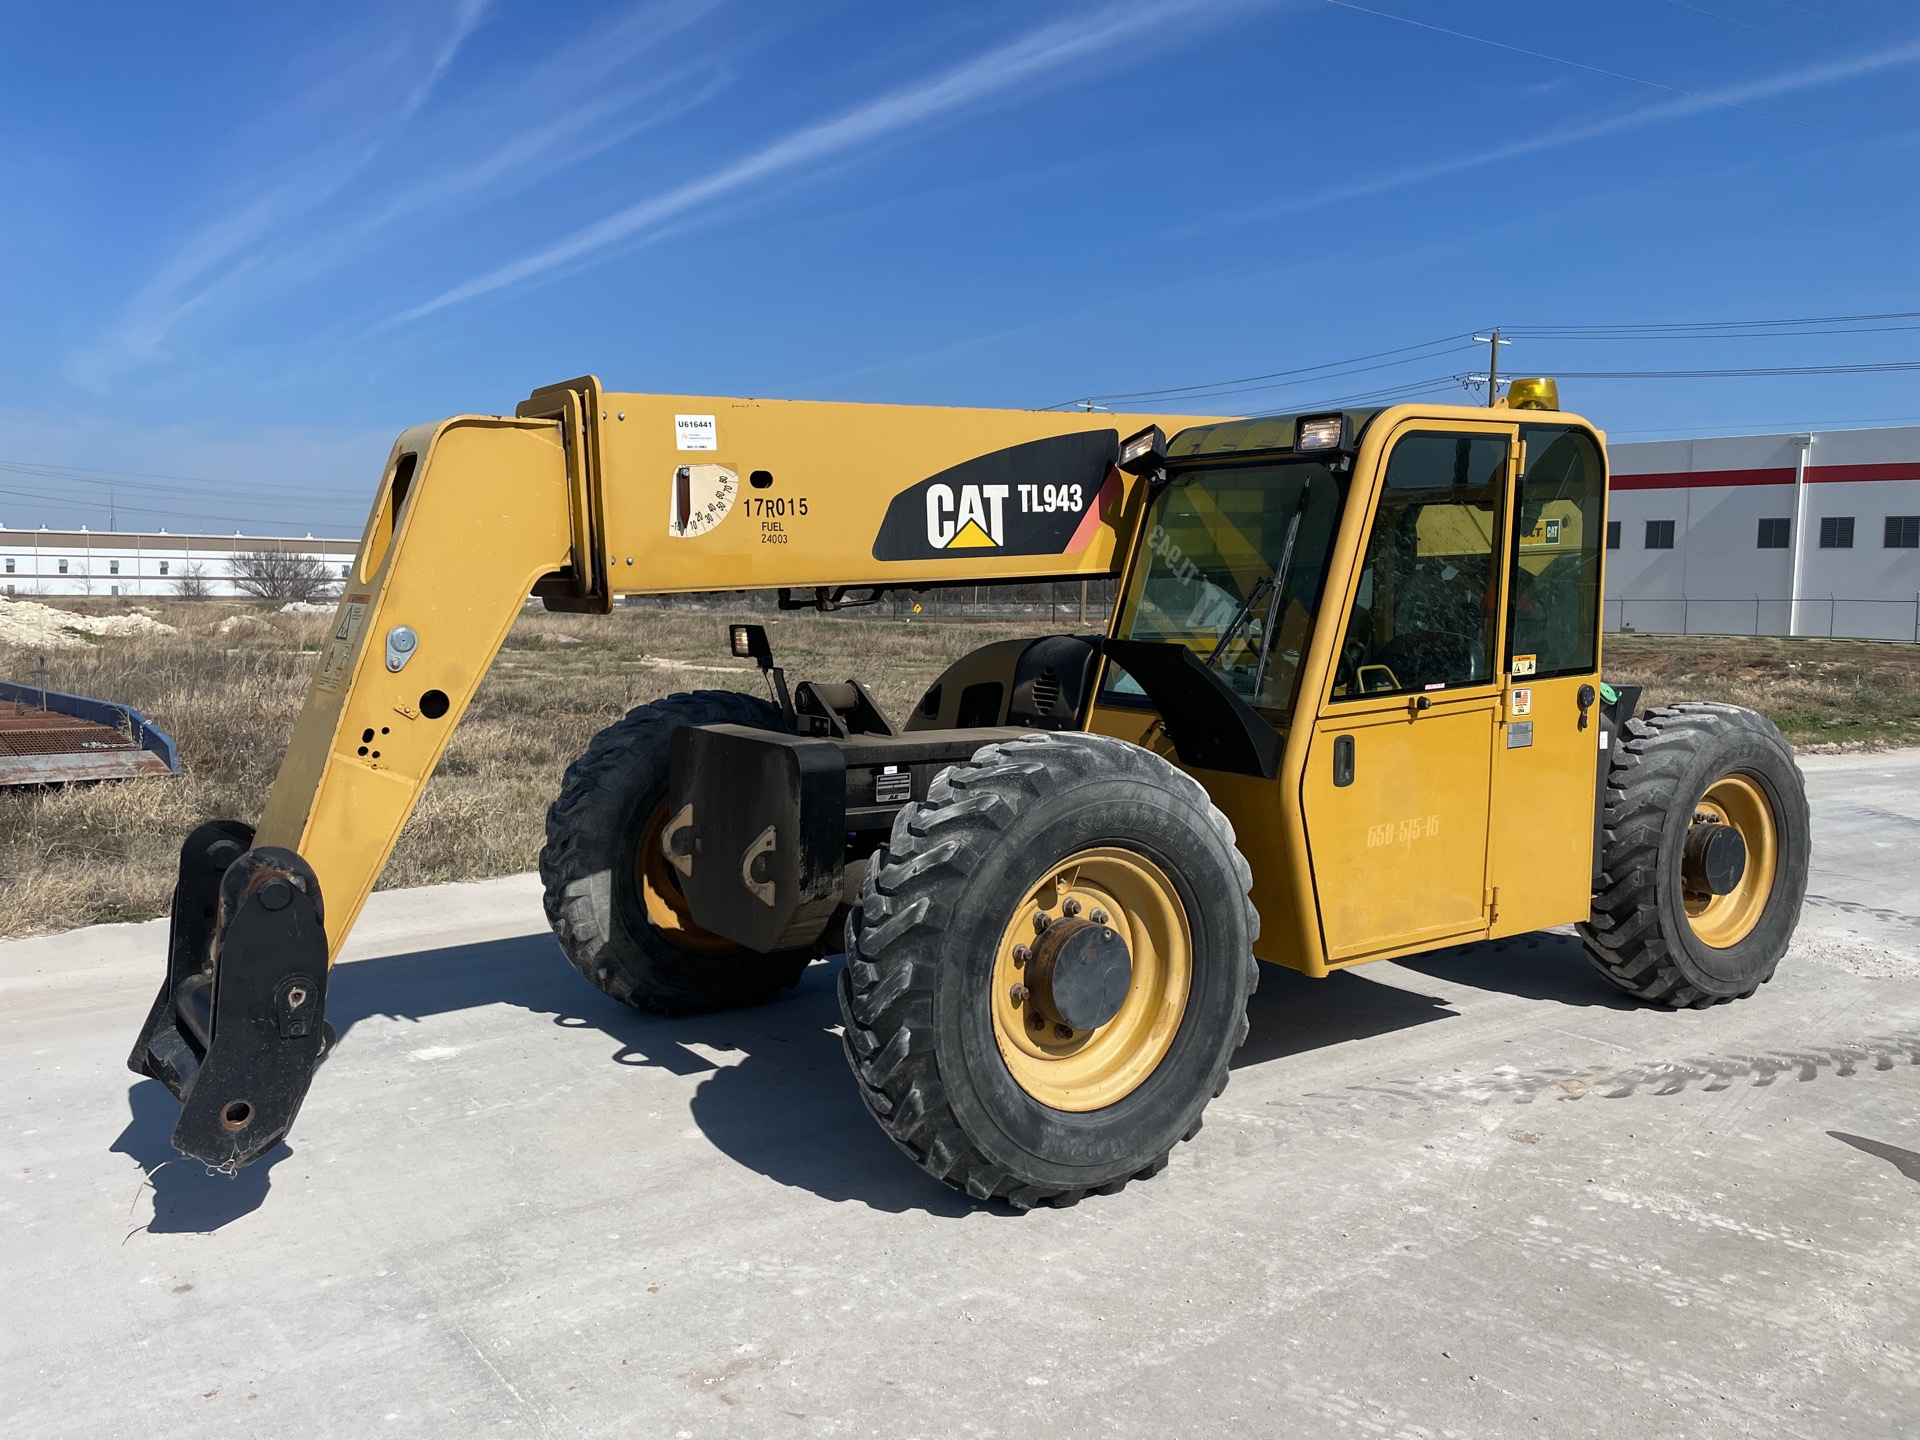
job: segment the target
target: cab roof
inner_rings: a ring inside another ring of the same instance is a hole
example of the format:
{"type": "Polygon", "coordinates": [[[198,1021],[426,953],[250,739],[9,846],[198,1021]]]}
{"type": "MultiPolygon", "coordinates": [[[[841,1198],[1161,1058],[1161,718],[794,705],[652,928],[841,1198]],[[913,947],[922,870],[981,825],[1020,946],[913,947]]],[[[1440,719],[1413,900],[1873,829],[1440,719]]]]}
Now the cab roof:
{"type": "MultiPolygon", "coordinates": [[[[1168,445],[1168,459],[1202,458],[1242,452],[1292,451],[1294,445],[1301,413],[1226,420],[1216,424],[1189,427],[1177,433],[1168,445]]],[[[1305,412],[1315,419],[1341,412],[1346,418],[1348,435],[1358,438],[1369,422],[1386,407],[1373,407],[1340,411],[1324,410],[1305,412]]]]}
{"type": "Polygon", "coordinates": [[[1240,453],[1283,454],[1293,452],[1301,419],[1319,419],[1338,414],[1345,416],[1348,444],[1357,446],[1368,426],[1389,409],[1411,416],[1430,416],[1437,421],[1497,419],[1508,423],[1577,425],[1590,429],[1604,445],[1605,435],[1579,416],[1564,410],[1510,410],[1503,406],[1492,407],[1403,402],[1399,405],[1340,409],[1321,409],[1285,414],[1222,420],[1218,423],[1190,426],[1174,434],[1166,453],[1170,461],[1216,458],[1240,453]]]}

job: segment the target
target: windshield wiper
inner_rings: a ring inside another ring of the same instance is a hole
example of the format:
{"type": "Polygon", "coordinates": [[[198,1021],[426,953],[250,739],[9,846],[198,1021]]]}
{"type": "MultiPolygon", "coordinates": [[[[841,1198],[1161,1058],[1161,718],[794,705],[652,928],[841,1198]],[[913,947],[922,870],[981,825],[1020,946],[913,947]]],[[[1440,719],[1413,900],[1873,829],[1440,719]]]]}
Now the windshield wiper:
{"type": "Polygon", "coordinates": [[[1205,661],[1207,668],[1213,668],[1249,617],[1262,596],[1275,584],[1276,574],[1270,573],[1254,584],[1205,661]]]}
{"type": "Polygon", "coordinates": [[[1273,596],[1264,622],[1260,648],[1255,667],[1253,692],[1257,697],[1262,689],[1276,630],[1278,605],[1283,584],[1293,559],[1297,537],[1308,502],[1311,487],[1303,486],[1288,526],[1279,563],[1274,573],[1273,596]]]}

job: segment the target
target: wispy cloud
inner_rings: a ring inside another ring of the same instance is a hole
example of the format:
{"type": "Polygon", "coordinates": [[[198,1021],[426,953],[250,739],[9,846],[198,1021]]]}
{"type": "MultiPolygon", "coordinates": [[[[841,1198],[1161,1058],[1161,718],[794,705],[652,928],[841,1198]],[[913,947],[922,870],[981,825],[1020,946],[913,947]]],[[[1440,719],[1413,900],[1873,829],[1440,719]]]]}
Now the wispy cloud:
{"type": "MultiPolygon", "coordinates": [[[[1550,129],[1477,150],[1392,170],[1274,204],[1217,212],[1190,228],[1209,231],[1228,225],[1323,209],[1502,163],[1719,111],[1726,105],[1766,99],[1862,78],[1858,62],[1849,60],[1802,67],[1767,77],[1720,87],[1699,97],[1687,97],[1636,107],[1609,117],[1550,129]]],[[[1920,62],[1920,42],[1886,49],[1871,57],[1874,68],[1896,69],[1920,62]]]]}
{"type": "Polygon", "coordinates": [[[1118,5],[1042,27],[934,77],[875,98],[836,117],[801,128],[714,172],[634,203],[525,256],[454,287],[394,317],[388,324],[404,322],[598,258],[702,207],[761,183],[788,177],[915,126],[997,100],[1016,89],[1150,33],[1193,11],[1222,6],[1209,0],[1156,0],[1152,3],[1118,5]]]}
{"type": "MultiPolygon", "coordinates": [[[[203,306],[213,292],[207,281],[227,274],[250,250],[323,204],[367,167],[388,141],[425,105],[463,46],[483,20],[491,0],[455,0],[419,74],[395,104],[367,109],[366,96],[398,66],[411,70],[418,62],[405,45],[381,46],[352,73],[334,76],[317,89],[329,98],[340,94],[357,112],[375,117],[290,158],[277,156],[266,181],[248,199],[201,225],[169,255],[129,302],[118,325],[100,341],[73,354],[67,366],[69,377],[86,389],[102,393],[117,375],[160,354],[168,334],[187,316],[203,306]]],[[[289,119],[303,108],[298,99],[288,107],[289,119]]]]}
{"type": "MultiPolygon", "coordinates": [[[[1860,78],[1860,62],[1851,60],[1799,68],[1717,89],[1713,99],[1685,98],[1637,107],[1603,119],[1551,129],[1476,151],[1387,171],[1292,199],[1254,207],[1221,210],[1162,232],[1163,238],[1179,237],[1332,207],[1509,161],[1715,112],[1721,108],[1716,99],[1737,102],[1761,100],[1860,78]]],[[[1281,273],[1263,265],[1225,269],[1211,263],[1203,272],[1173,276],[1151,287],[1108,294],[1088,304],[851,370],[793,381],[785,389],[797,394],[861,377],[910,371],[1020,336],[1054,332],[1063,326],[1201,287],[1213,290],[1250,283],[1255,276],[1270,278],[1281,273]]],[[[1869,57],[1873,68],[1897,69],[1920,62],[1920,42],[1887,49],[1869,57]]],[[[1316,273],[1314,268],[1288,267],[1293,276],[1316,273]]],[[[1425,244],[1411,253],[1437,253],[1425,244]]],[[[1364,263],[1369,269],[1379,263],[1371,256],[1364,263]]]]}
{"type": "Polygon", "coordinates": [[[733,73],[719,62],[693,59],[672,67],[634,63],[717,9],[722,0],[658,0],[632,7],[607,23],[448,99],[446,81],[468,41],[487,18],[490,0],[456,0],[426,36],[391,35],[354,46],[354,55],[288,101],[281,114],[247,122],[254,134],[318,136],[310,144],[278,143],[233,186],[244,196],[194,227],[134,293],[105,335],[70,355],[66,374],[85,389],[101,394],[122,374],[165,357],[170,337],[191,317],[233,310],[298,287],[376,250],[399,226],[451,218],[481,205],[495,205],[515,191],[702,105],[730,83],[733,73]]]}

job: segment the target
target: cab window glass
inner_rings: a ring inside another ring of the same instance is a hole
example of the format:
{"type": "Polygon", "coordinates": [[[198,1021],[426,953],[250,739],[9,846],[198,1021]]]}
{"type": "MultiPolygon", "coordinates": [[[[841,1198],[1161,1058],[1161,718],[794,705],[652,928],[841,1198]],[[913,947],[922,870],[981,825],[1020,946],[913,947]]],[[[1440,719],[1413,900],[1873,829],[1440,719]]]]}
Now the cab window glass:
{"type": "Polygon", "coordinates": [[[1604,542],[1605,473],[1598,446],[1588,432],[1563,426],[1522,426],[1526,470],[1517,487],[1518,514],[1510,566],[1508,655],[1516,660],[1533,657],[1533,674],[1539,677],[1590,673],[1594,668],[1601,600],[1601,548],[1604,542]]]}
{"type": "Polygon", "coordinates": [[[1509,445],[1504,435],[1416,432],[1399,439],[1390,455],[1337,668],[1334,698],[1350,700],[1370,695],[1414,693],[1489,682],[1494,676],[1499,574],[1496,559],[1502,527],[1509,445]]]}
{"type": "MultiPolygon", "coordinates": [[[[1157,497],[1148,518],[1145,542],[1115,634],[1120,638],[1185,644],[1218,673],[1226,684],[1273,721],[1281,721],[1294,703],[1299,671],[1318,608],[1346,482],[1314,461],[1203,470],[1176,474],[1157,497]]],[[[1144,703],[1142,688],[1116,664],[1108,668],[1103,699],[1144,703]]]]}

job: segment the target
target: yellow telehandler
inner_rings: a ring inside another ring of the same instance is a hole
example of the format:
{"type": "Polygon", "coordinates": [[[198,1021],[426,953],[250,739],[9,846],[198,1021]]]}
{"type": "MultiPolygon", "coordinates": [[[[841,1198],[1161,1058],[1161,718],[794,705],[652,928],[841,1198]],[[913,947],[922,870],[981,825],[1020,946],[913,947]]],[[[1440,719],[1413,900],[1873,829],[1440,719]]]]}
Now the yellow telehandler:
{"type": "Polygon", "coordinates": [[[1262,958],[1316,976],[1359,963],[1572,922],[1605,979],[1650,1003],[1699,1007],[1750,994],[1773,974],[1798,920],[1808,868],[1808,810],[1792,751],[1767,720],[1730,704],[1677,704],[1637,714],[1638,690],[1604,685],[1600,671],[1607,478],[1603,435],[1559,406],[1552,381],[1522,380],[1493,408],[1416,405],[1241,420],[876,406],[605,393],[591,376],[535,391],[514,416],[462,416],[407,431],[395,444],[291,744],[258,826],[217,819],[185,840],[174,898],[167,974],[129,1063],[182,1100],[176,1147],[230,1173],[284,1136],[333,1037],[324,1019],[328,971],[481,678],[531,592],[554,610],[607,612],[621,595],[778,588],[783,606],[835,609],[898,587],[1118,575],[1109,632],[992,643],[953,663],[905,719],[884,715],[857,678],[788,681],[759,625],[731,626],[730,648],[763,670],[768,696],[703,691],[641,706],[600,734],[566,774],[540,859],[547,911],[565,954],[589,982],[621,1001],[673,1014],[774,997],[818,957],[843,950],[844,1043],[862,1098],[886,1133],[925,1171],[981,1200],[1062,1204],[1156,1173],[1224,1086],[1262,958]]]}

